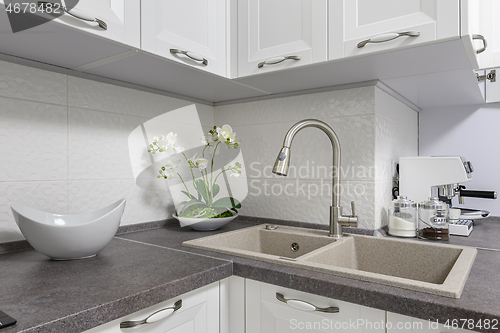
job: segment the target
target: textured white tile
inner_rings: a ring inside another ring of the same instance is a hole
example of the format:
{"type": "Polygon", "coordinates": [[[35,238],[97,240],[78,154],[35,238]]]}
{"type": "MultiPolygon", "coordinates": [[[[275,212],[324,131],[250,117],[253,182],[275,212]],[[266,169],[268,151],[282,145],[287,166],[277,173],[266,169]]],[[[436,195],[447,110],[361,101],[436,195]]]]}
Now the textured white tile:
{"type": "Polygon", "coordinates": [[[341,206],[344,214],[351,214],[351,202],[355,201],[356,213],[358,217],[358,227],[372,229],[379,224],[379,221],[375,215],[375,182],[370,182],[344,181],[346,182],[342,182],[341,193],[341,206]]]}
{"type": "Polygon", "coordinates": [[[282,102],[283,114],[283,121],[289,121],[313,118],[323,119],[340,116],[375,114],[374,95],[374,86],[342,90],[338,90],[283,98],[282,102]]]}
{"type": "Polygon", "coordinates": [[[127,180],[118,180],[114,181],[110,180],[98,181],[70,181],[68,187],[69,187],[70,213],[75,214],[90,212],[100,209],[122,198],[126,198],[127,202],[121,225],[132,224],[165,219],[170,217],[174,209],[170,194],[166,187],[164,191],[142,189],[136,186],[133,179],[127,180]]]}
{"type": "Polygon", "coordinates": [[[144,119],[117,114],[73,108],[69,108],[69,179],[110,179],[133,178],[130,162],[128,147],[128,137],[132,130],[141,124],[144,119]]]}
{"type": "Polygon", "coordinates": [[[388,119],[390,119],[400,125],[410,129],[418,128],[418,112],[417,112],[390,95],[384,91],[377,87],[375,89],[375,105],[376,103],[375,113],[388,119]]]}
{"type": "MultiPolygon", "coordinates": [[[[313,223],[329,224],[330,207],[332,204],[332,189],[330,180],[286,180],[283,191],[282,213],[284,219],[313,223]]],[[[340,204],[343,209],[344,214],[351,214],[351,201],[354,201],[356,206],[356,214],[359,220],[358,227],[363,228],[371,228],[375,225],[374,212],[374,182],[347,182],[341,182],[340,190],[340,204]]]]}
{"type": "Polygon", "coordinates": [[[214,114],[215,108],[212,106],[201,104],[196,104],[196,106],[198,113],[199,118],[202,126],[211,128],[215,125],[214,118],[214,114]]]}
{"type": "Polygon", "coordinates": [[[0,242],[4,242],[18,240],[23,238],[17,225],[14,220],[10,207],[11,204],[16,203],[31,207],[35,209],[47,212],[54,213],[64,214],[68,213],[67,186],[67,182],[0,182],[0,242]]]}
{"type": "Polygon", "coordinates": [[[398,161],[400,157],[407,156],[418,156],[418,129],[417,125],[412,128],[404,127],[383,117],[376,116],[376,141],[375,156],[376,178],[378,180],[390,180],[393,178],[394,164],[398,161]]]}
{"type": "Polygon", "coordinates": [[[43,180],[67,180],[67,107],[0,97],[0,181],[43,180]]]}
{"type": "Polygon", "coordinates": [[[271,173],[276,158],[282,146],[283,138],[280,132],[280,124],[266,124],[243,126],[235,126],[233,129],[238,137],[242,139],[241,150],[244,154],[247,171],[248,178],[274,178],[279,177],[271,173]]]}
{"type": "MultiPolygon", "coordinates": [[[[335,131],[339,139],[341,147],[341,178],[345,180],[361,180],[365,181],[374,179],[375,131],[375,116],[371,115],[364,116],[340,117],[323,120],[335,131]]],[[[322,179],[330,177],[332,170],[333,151],[331,143],[326,134],[317,128],[312,127],[301,130],[294,138],[291,149],[291,159],[288,177],[304,179],[322,179]]],[[[287,122],[282,124],[282,138],[294,122],[287,122]]]]}
{"type": "Polygon", "coordinates": [[[281,122],[282,118],[282,99],[278,98],[277,99],[273,99],[227,105],[219,106],[215,107],[215,125],[220,126],[228,123],[230,126],[243,125],[264,124],[281,122]]]}
{"type": "Polygon", "coordinates": [[[283,182],[282,195],[282,214],[283,218],[289,220],[313,223],[325,224],[329,224],[329,214],[331,202],[331,185],[330,181],[324,181],[302,180],[296,179],[294,180],[288,179],[283,182]]]}
{"type": "Polygon", "coordinates": [[[281,208],[282,196],[280,192],[283,187],[283,180],[265,179],[248,179],[248,195],[242,202],[242,207],[239,211],[239,214],[250,216],[282,219],[281,208]]]}
{"type": "Polygon", "coordinates": [[[375,182],[375,222],[374,228],[379,228],[383,226],[388,224],[388,211],[387,211],[389,204],[392,200],[392,189],[394,185],[393,181],[389,180],[390,181],[385,181],[375,182]]]}
{"type": "Polygon", "coordinates": [[[69,106],[124,114],[129,115],[133,115],[151,118],[164,113],[193,103],[188,101],[150,93],[100,82],[69,76],[68,81],[69,90],[68,95],[68,100],[69,106]]]}
{"type": "Polygon", "coordinates": [[[67,105],[67,76],[65,75],[25,66],[7,62],[0,61],[0,96],[17,98],[22,99],[56,104],[67,105]]]}

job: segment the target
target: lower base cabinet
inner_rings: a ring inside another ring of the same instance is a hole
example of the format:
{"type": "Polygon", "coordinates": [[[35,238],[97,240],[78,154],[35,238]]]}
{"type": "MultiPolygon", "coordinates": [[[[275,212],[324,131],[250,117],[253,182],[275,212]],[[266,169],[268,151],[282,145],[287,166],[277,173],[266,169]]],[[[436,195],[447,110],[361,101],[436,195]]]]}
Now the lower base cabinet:
{"type": "Polygon", "coordinates": [[[128,332],[167,333],[219,333],[219,281],[209,285],[152,306],[134,313],[102,325],[84,332],[86,333],[121,333],[128,332]],[[129,328],[120,328],[120,323],[127,321],[134,321],[141,320],[162,309],[175,307],[173,305],[181,299],[183,305],[174,312],[169,309],[157,313],[156,317],[151,317],[155,322],[144,324],[129,328]]]}
{"type": "Polygon", "coordinates": [[[246,279],[246,306],[247,310],[246,323],[246,333],[273,333],[306,332],[351,332],[384,333],[385,311],[362,306],[315,295],[246,279]],[[323,311],[335,311],[334,308],[338,308],[338,312],[320,312],[323,311]]]}
{"type": "Polygon", "coordinates": [[[432,322],[307,293],[239,277],[233,276],[155,305],[84,332],[87,333],[122,333],[126,332],[169,333],[242,333],[337,332],[389,333],[440,333],[447,332],[464,333],[473,331],[463,329],[446,327],[441,323],[432,322]],[[120,328],[120,323],[135,320],[141,320],[160,310],[173,307],[180,299],[183,303],[176,311],[170,310],[160,311],[156,317],[152,317],[155,322],[141,325],[131,328],[120,328]]]}

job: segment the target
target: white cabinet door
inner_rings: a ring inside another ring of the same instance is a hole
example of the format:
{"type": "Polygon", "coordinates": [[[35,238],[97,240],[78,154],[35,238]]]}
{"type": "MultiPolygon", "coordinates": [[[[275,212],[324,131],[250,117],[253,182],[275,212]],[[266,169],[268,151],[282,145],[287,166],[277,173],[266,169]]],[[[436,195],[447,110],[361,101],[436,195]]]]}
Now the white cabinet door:
{"type": "MultiPolygon", "coordinates": [[[[442,324],[435,322],[436,321],[423,320],[389,312],[387,312],[387,333],[437,333],[448,332],[463,333],[472,332],[472,331],[459,328],[446,327],[442,324]]],[[[459,325],[462,325],[461,321],[459,325]]]]}
{"type": "MultiPolygon", "coordinates": [[[[75,7],[69,11],[77,15],[82,15],[82,13],[90,18],[96,18],[104,22],[108,26],[106,30],[102,29],[97,23],[85,21],[68,14],[64,14],[53,21],[87,33],[95,35],[124,44],[137,48],[140,48],[140,2],[136,0],[80,0],[75,7]]],[[[46,0],[48,2],[55,2],[60,3],[60,1],[46,0]]]]}
{"type": "Polygon", "coordinates": [[[407,47],[447,39],[459,38],[460,34],[460,10],[459,1],[453,0],[330,0],[329,5],[330,20],[329,25],[330,59],[335,59],[341,56],[339,51],[333,52],[332,47],[338,48],[342,39],[344,43],[344,57],[349,57],[407,47]],[[419,32],[419,37],[410,37],[405,33],[414,31],[419,32]],[[359,42],[371,40],[362,47],[358,47],[359,42]],[[340,18],[343,12],[343,20],[340,18]]]}
{"type": "Polygon", "coordinates": [[[226,51],[226,0],[148,0],[142,2],[142,43],[141,48],[145,51],[189,65],[223,76],[225,75],[226,51]]]}
{"type": "Polygon", "coordinates": [[[129,331],[134,332],[161,333],[219,333],[219,281],[212,284],[155,305],[84,332],[87,333],[121,333],[129,331]],[[133,328],[120,329],[120,323],[125,321],[136,320],[142,320],[155,312],[165,308],[172,307],[177,300],[182,300],[182,307],[166,317],[153,323],[140,325],[133,328]]]}
{"type": "Polygon", "coordinates": [[[354,304],[314,295],[247,279],[246,283],[247,325],[247,333],[278,333],[301,332],[362,332],[367,333],[374,332],[381,333],[385,332],[384,322],[385,318],[385,311],[370,308],[354,304]],[[282,294],[286,300],[293,299],[307,302],[317,307],[339,307],[339,313],[326,313],[314,311],[306,304],[295,301],[284,303],[277,299],[276,293],[282,294]]]}
{"type": "MultiPolygon", "coordinates": [[[[495,21],[497,21],[494,10],[500,10],[500,7],[497,7],[498,1],[490,0],[463,0],[461,3],[461,31],[462,41],[465,45],[465,49],[474,69],[481,69],[495,67],[494,55],[495,43],[496,38],[500,38],[500,33],[493,30],[496,24],[496,29],[500,29],[500,25],[495,21]]],[[[496,51],[500,60],[500,40],[497,44],[498,50],[496,51]]]]}
{"type": "Polygon", "coordinates": [[[483,71],[485,75],[489,76],[490,77],[494,77],[494,79],[489,79],[489,78],[484,81],[485,82],[486,90],[486,94],[485,92],[486,97],[485,99],[487,103],[500,102],[500,68],[496,68],[491,70],[490,69],[483,71]]]}
{"type": "Polygon", "coordinates": [[[220,282],[220,333],[245,333],[245,279],[237,276],[232,276],[221,281],[220,282]]]}
{"type": "Polygon", "coordinates": [[[239,77],[310,64],[327,60],[327,0],[239,0],[238,5],[238,73],[239,77]],[[259,66],[263,62],[267,63],[259,67],[259,66]]]}

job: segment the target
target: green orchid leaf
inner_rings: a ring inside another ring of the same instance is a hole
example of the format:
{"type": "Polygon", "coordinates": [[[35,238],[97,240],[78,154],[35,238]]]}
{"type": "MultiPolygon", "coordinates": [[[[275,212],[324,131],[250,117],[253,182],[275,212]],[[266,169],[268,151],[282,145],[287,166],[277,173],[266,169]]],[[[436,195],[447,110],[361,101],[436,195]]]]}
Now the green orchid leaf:
{"type": "Polygon", "coordinates": [[[192,199],[192,200],[186,202],[182,202],[179,206],[178,209],[180,213],[181,214],[189,208],[192,208],[196,206],[199,206],[203,208],[207,208],[208,206],[207,204],[203,202],[196,199],[192,199]]]}
{"type": "Polygon", "coordinates": [[[199,179],[195,181],[197,191],[203,198],[208,205],[209,201],[208,195],[209,191],[207,190],[206,185],[204,181],[200,179],[199,179]]]}
{"type": "Polygon", "coordinates": [[[215,198],[218,193],[220,192],[220,187],[218,186],[220,185],[214,184],[212,188],[212,198],[215,198]]]}
{"type": "Polygon", "coordinates": [[[189,195],[189,193],[185,191],[180,191],[187,196],[187,197],[191,199],[193,196],[191,195],[189,195]]]}
{"type": "Polygon", "coordinates": [[[214,202],[211,206],[214,207],[235,208],[241,208],[241,203],[236,199],[232,197],[224,197],[226,198],[222,198],[214,202]]]}

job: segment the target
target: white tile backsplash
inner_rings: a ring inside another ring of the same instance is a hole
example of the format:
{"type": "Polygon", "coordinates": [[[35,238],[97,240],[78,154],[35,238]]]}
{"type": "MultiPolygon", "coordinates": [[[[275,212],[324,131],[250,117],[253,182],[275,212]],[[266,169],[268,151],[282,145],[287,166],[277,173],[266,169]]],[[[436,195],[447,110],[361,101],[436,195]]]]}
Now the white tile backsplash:
{"type": "Polygon", "coordinates": [[[2,61],[0,61],[0,96],[8,97],[27,100],[64,105],[67,105],[68,98],[67,93],[67,76],[62,74],[47,71],[39,69],[2,61]]]}
{"type": "Polygon", "coordinates": [[[0,181],[58,180],[66,179],[68,167],[67,158],[68,151],[67,132],[67,107],[63,106],[0,97],[0,181]]]}
{"type": "MultiPolygon", "coordinates": [[[[164,113],[194,103],[165,96],[60,74],[0,61],[0,164],[0,242],[15,241],[23,238],[12,216],[9,204],[18,203],[51,213],[74,214],[95,211],[123,197],[127,198],[126,210],[122,218],[122,225],[166,219],[171,217],[174,210],[173,202],[167,187],[163,190],[145,190],[136,186],[132,173],[128,147],[128,137],[132,130],[149,119],[164,113]]],[[[198,104],[197,109],[201,124],[206,127],[213,126],[214,107],[198,104]]]]}
{"type": "MultiPolygon", "coordinates": [[[[9,204],[16,202],[53,213],[80,213],[95,210],[126,196],[128,201],[121,224],[131,224],[169,218],[175,209],[169,189],[146,190],[135,185],[128,154],[127,139],[132,130],[146,121],[168,111],[192,104],[188,101],[8,63],[0,62],[0,188],[0,242],[23,239],[11,215],[9,204]]],[[[326,135],[317,129],[306,129],[298,134],[293,143],[290,176],[286,178],[273,175],[271,170],[287,129],[298,120],[312,118],[323,120],[337,132],[342,146],[342,206],[349,213],[351,200],[356,201],[360,227],[375,228],[384,224],[383,207],[390,197],[390,160],[403,154],[412,155],[417,146],[418,114],[377,87],[373,86],[218,106],[196,105],[203,131],[216,125],[230,124],[243,142],[241,146],[247,172],[248,195],[239,214],[327,224],[331,202],[330,173],[332,154],[331,145],[326,135]],[[381,172],[372,174],[375,167],[381,172]]]]}
{"type": "Polygon", "coordinates": [[[341,149],[341,205],[346,213],[350,213],[350,202],[355,201],[359,221],[358,226],[364,228],[377,228],[385,224],[383,208],[391,200],[392,178],[392,161],[400,156],[416,155],[418,143],[418,114],[401,102],[375,86],[332,91],[215,107],[215,119],[220,122],[224,120],[231,124],[243,139],[242,150],[245,154],[250,195],[243,202],[242,214],[315,223],[328,224],[331,194],[332,147],[327,135],[315,128],[305,128],[295,136],[291,149],[291,161],[288,177],[279,177],[270,172],[288,129],[299,120],[310,118],[320,119],[332,127],[339,138],[341,149]],[[277,125],[275,115],[284,117],[277,125]]]}
{"type": "Polygon", "coordinates": [[[70,180],[83,179],[116,179],[133,178],[129,155],[128,142],[128,136],[135,128],[144,122],[145,118],[136,117],[97,111],[73,108],[68,109],[68,138],[69,146],[68,159],[70,180]]]}

